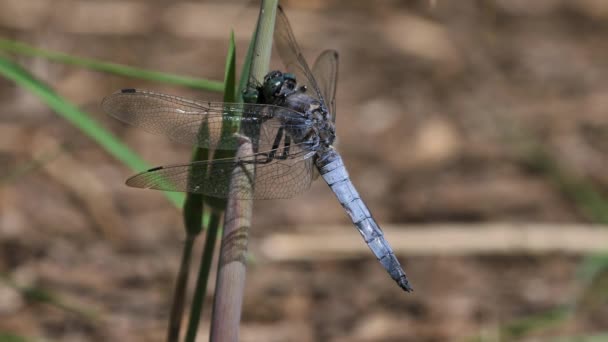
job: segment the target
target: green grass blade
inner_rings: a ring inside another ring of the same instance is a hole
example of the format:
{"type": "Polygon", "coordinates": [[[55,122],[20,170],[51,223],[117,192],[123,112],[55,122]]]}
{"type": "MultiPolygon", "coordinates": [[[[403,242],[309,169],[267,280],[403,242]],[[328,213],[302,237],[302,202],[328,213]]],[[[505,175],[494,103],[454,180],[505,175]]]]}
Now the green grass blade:
{"type": "Polygon", "coordinates": [[[237,102],[236,90],[236,51],[234,31],[231,31],[229,43],[229,48],[227,54],[226,61],[226,65],[224,77],[224,102],[237,102]]]}
{"type": "MultiPolygon", "coordinates": [[[[203,205],[206,198],[201,194],[188,193],[186,196],[183,209],[183,215],[184,225],[187,236],[187,242],[184,247],[173,298],[172,307],[170,315],[167,339],[169,341],[177,341],[179,338],[183,316],[188,281],[190,273],[190,266],[192,258],[192,247],[196,238],[200,233],[204,226],[208,226],[209,219],[208,215],[204,215],[203,205]]],[[[232,35],[227,59],[224,95],[224,101],[230,102],[234,102],[234,76],[230,77],[234,72],[235,66],[235,49],[234,36],[232,35]]],[[[210,150],[203,148],[194,148],[191,160],[194,162],[199,161],[205,161],[210,159],[210,150]]],[[[198,134],[203,137],[209,136],[209,127],[207,122],[203,122],[198,130],[198,134]]],[[[191,314],[188,328],[189,334],[193,334],[190,331],[194,325],[194,335],[195,337],[199,317],[196,318],[196,323],[193,322],[193,314],[191,314]]],[[[202,300],[200,304],[194,303],[190,306],[192,311],[198,310],[200,316],[202,300]]],[[[204,280],[205,289],[207,283],[207,275],[204,280]]],[[[200,290],[200,284],[197,284],[196,291],[200,290]]],[[[202,281],[200,272],[198,282],[202,281]]],[[[204,180],[205,176],[197,175],[204,180]]]]}
{"type": "Polygon", "coordinates": [[[560,337],[553,339],[549,340],[552,342],[603,342],[608,341],[608,333],[603,332],[605,333],[589,335],[572,336],[568,337],[560,337]]]}
{"type": "Polygon", "coordinates": [[[77,57],[66,54],[33,47],[23,43],[0,38],[0,49],[5,51],[30,56],[46,58],[52,61],[67,64],[74,65],[102,72],[140,79],[177,85],[208,91],[221,92],[225,88],[222,82],[172,74],[143,69],[91,59],[77,57]]]}
{"type": "Polygon", "coordinates": [[[1,332],[0,330],[0,342],[32,342],[35,341],[9,332],[1,332]]]}
{"type": "MultiPolygon", "coordinates": [[[[236,84],[236,51],[234,33],[231,31],[230,44],[226,59],[225,78],[224,82],[225,86],[223,101],[229,103],[238,102],[236,84]]],[[[222,123],[221,140],[226,141],[230,139],[234,139],[234,134],[238,132],[239,126],[237,122],[231,121],[222,123]]],[[[222,199],[207,197],[204,202],[211,207],[217,210],[223,211],[226,206],[226,200],[222,199]]],[[[212,158],[217,159],[229,158],[234,157],[234,151],[228,150],[217,150],[212,158]]]]}
{"type": "MultiPolygon", "coordinates": [[[[192,302],[187,331],[185,341],[195,342],[204,303],[205,294],[208,287],[208,281],[216,243],[222,213],[226,206],[226,201],[224,200],[209,198],[204,198],[204,201],[213,209],[208,227],[206,240],[199,268],[199,271],[192,302]]],[[[224,81],[225,86],[224,95],[224,102],[237,102],[236,83],[236,50],[234,34],[235,33],[231,32],[230,42],[226,60],[225,76],[224,81]]],[[[238,129],[229,123],[225,122],[222,126],[222,130],[221,135],[222,139],[233,134],[238,129]]],[[[226,158],[234,155],[234,152],[221,150],[215,153],[214,158],[226,158]]]]}
{"type": "Polygon", "coordinates": [[[208,281],[216,243],[217,237],[219,230],[219,225],[221,218],[221,213],[217,211],[212,211],[210,222],[208,226],[207,233],[199,270],[195,291],[192,299],[192,303],[185,340],[187,342],[193,342],[195,341],[204,304],[205,295],[208,287],[208,281]]]}
{"type": "MultiPolygon", "coordinates": [[[[222,211],[225,206],[225,201],[207,199],[201,194],[187,193],[184,205],[183,217],[189,244],[192,244],[204,226],[208,226],[209,218],[204,216],[203,205],[207,200],[215,209],[215,214],[211,216],[211,224],[217,215],[216,211],[222,211]]],[[[175,290],[169,324],[168,341],[178,341],[183,314],[185,297],[190,270],[190,266],[192,254],[183,252],[178,281],[175,290]]],[[[188,327],[188,336],[196,336],[202,304],[202,299],[206,290],[208,275],[201,274],[205,262],[211,264],[211,260],[205,260],[205,257],[212,259],[214,255],[208,256],[207,250],[204,251],[194,296],[199,300],[192,303],[188,327]]],[[[234,75],[235,63],[235,52],[234,35],[231,36],[226,65],[226,76],[224,94],[224,102],[234,102],[234,75]]],[[[192,155],[192,161],[198,161],[207,160],[209,156],[209,150],[204,148],[194,148],[192,155]]],[[[209,125],[204,121],[198,131],[199,136],[205,137],[209,135],[209,125]]],[[[208,240],[210,235],[206,235],[208,240]]]]}
{"type": "MultiPolygon", "coordinates": [[[[204,199],[202,194],[188,193],[186,195],[183,211],[184,226],[186,230],[186,234],[190,236],[197,236],[201,231],[203,226],[206,226],[209,218],[204,214],[203,209],[204,199]]],[[[193,162],[198,161],[204,161],[209,159],[209,149],[195,148],[191,159],[193,162]]],[[[208,136],[208,125],[205,121],[199,130],[199,135],[208,136]]],[[[203,179],[207,177],[203,175],[199,177],[203,179]]],[[[189,178],[188,183],[192,182],[189,178]]]]}
{"type": "Polygon", "coordinates": [[[179,337],[185,302],[187,285],[188,281],[192,251],[196,236],[188,235],[184,244],[181,261],[177,277],[169,319],[169,322],[167,334],[167,342],[174,342],[178,341],[179,337]]]}
{"type": "MultiPolygon", "coordinates": [[[[223,210],[225,207],[225,200],[206,198],[199,194],[187,194],[184,210],[184,221],[188,234],[199,234],[202,226],[206,226],[209,222],[209,216],[202,217],[202,203],[205,202],[217,210],[223,210]],[[204,220],[201,226],[201,216],[204,220]]],[[[224,96],[223,101],[232,103],[237,101],[235,93],[236,89],[234,84],[236,71],[235,60],[235,44],[234,33],[232,32],[229,44],[229,48],[226,59],[225,75],[224,80],[224,96]]],[[[204,161],[210,159],[209,149],[195,148],[193,151],[192,161],[204,161]]],[[[223,123],[222,128],[221,139],[225,139],[226,135],[232,135],[234,131],[229,123],[223,123]]],[[[208,126],[206,122],[201,125],[199,131],[199,135],[208,136],[208,126]]],[[[220,150],[216,152],[214,158],[223,158],[231,156],[220,150]]]]}
{"type": "MultiPolygon", "coordinates": [[[[139,171],[151,168],[148,164],[134,152],[124,144],[116,137],[75,106],[57,94],[48,86],[43,82],[37,79],[27,71],[17,64],[3,56],[0,56],[0,74],[28,90],[38,97],[63,118],[69,122],[101,146],[111,155],[135,171],[139,171]]],[[[181,207],[183,202],[184,194],[169,192],[164,192],[168,199],[176,206],[181,207]]]]}
{"type": "Polygon", "coordinates": [[[240,77],[238,89],[236,94],[238,102],[243,102],[243,93],[249,85],[251,66],[253,57],[254,49],[254,44],[256,40],[258,27],[257,29],[257,25],[251,38],[249,46],[243,64],[241,72],[241,77],[240,77]]]}

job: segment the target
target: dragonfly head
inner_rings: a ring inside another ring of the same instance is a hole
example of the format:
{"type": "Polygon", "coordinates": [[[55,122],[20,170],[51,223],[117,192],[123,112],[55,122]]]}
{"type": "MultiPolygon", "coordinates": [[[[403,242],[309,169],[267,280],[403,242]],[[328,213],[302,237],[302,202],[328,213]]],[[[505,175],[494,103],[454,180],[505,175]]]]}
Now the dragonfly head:
{"type": "Polygon", "coordinates": [[[294,75],[290,73],[283,73],[279,71],[272,71],[266,75],[264,79],[264,83],[262,87],[262,94],[264,98],[268,101],[273,101],[284,98],[297,91],[297,84],[296,79],[294,75]]]}
{"type": "Polygon", "coordinates": [[[243,94],[242,95],[245,102],[250,103],[259,103],[259,90],[253,87],[247,87],[247,88],[243,90],[243,94]]]}

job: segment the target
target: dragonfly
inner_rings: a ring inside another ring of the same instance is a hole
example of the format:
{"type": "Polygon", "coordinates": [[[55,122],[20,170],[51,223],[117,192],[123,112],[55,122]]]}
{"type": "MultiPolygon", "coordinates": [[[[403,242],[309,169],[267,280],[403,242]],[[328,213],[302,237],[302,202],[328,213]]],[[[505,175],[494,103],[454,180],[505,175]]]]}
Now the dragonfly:
{"type": "Polygon", "coordinates": [[[125,184],[139,188],[196,193],[216,198],[257,199],[290,198],[307,190],[319,174],[332,190],[372,252],[391,277],[406,292],[414,291],[405,273],[377,222],[360,196],[350,178],[342,158],[335,148],[336,91],[339,54],[334,50],[327,50],[320,54],[310,69],[297,43],[284,11],[279,7],[275,24],[274,43],[287,72],[271,71],[256,85],[250,87],[249,96],[253,96],[258,103],[230,103],[199,101],[139,89],[124,89],[106,97],[102,102],[103,109],[112,116],[122,121],[182,143],[209,149],[235,151],[246,141],[252,145],[249,154],[233,153],[231,157],[153,168],[130,177],[125,184]],[[230,135],[222,134],[223,127],[235,124],[240,126],[239,132],[230,135]],[[239,186],[232,181],[237,176],[247,177],[251,186],[239,186]],[[206,133],[202,135],[200,127],[206,127],[206,133]]]}

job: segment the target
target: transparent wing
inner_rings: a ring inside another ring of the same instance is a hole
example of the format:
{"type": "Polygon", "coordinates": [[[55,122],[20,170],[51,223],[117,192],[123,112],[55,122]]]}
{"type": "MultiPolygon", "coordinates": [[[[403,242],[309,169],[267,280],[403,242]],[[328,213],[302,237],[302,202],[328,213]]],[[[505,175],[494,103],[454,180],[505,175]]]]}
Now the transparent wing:
{"type": "Polygon", "coordinates": [[[230,158],[179,165],[157,167],[133,176],[127,180],[127,185],[134,187],[183,192],[200,193],[211,197],[226,198],[230,194],[238,199],[269,199],[290,198],[308,189],[311,183],[314,167],[312,153],[301,149],[296,145],[290,147],[295,150],[292,155],[298,157],[283,160],[275,159],[266,163],[261,163],[270,151],[261,152],[238,159],[230,158]],[[253,192],[249,190],[249,184],[233,184],[231,190],[230,185],[231,179],[252,179],[254,188],[253,192]],[[255,164],[255,171],[252,175],[250,168],[251,164],[255,164]]]}
{"type": "Polygon", "coordinates": [[[201,102],[164,94],[142,90],[130,89],[124,89],[105,98],[102,102],[102,108],[110,115],[124,122],[140,127],[149,132],[166,136],[175,141],[205,148],[236,150],[239,146],[233,136],[229,134],[222,134],[222,129],[228,128],[234,133],[241,124],[246,125],[247,131],[258,136],[259,146],[258,150],[271,149],[280,127],[287,128],[291,131],[306,131],[312,122],[306,120],[302,114],[288,108],[269,105],[255,104],[201,102]],[[202,123],[206,125],[207,131],[201,132],[202,123]]]}
{"type": "Polygon", "coordinates": [[[281,6],[278,6],[274,35],[274,42],[280,57],[288,72],[293,73],[296,77],[297,83],[308,87],[311,96],[318,100],[327,107],[325,100],[309,67],[296,41],[288,20],[281,6]]]}
{"type": "Polygon", "coordinates": [[[312,73],[322,95],[325,101],[333,122],[335,123],[336,109],[335,111],[336,103],[335,99],[338,74],[338,52],[334,50],[324,50],[316,60],[313,66],[312,73]]]}

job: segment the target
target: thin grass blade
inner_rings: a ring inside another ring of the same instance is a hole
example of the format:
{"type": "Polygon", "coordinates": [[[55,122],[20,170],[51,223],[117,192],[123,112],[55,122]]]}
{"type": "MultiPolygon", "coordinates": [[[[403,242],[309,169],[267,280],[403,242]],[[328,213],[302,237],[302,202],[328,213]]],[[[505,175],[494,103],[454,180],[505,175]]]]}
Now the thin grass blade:
{"type": "Polygon", "coordinates": [[[243,102],[243,94],[247,88],[248,88],[251,76],[251,69],[256,38],[257,37],[258,27],[256,26],[250,41],[246,55],[242,66],[240,79],[236,95],[237,102],[243,102]]]}
{"type": "Polygon", "coordinates": [[[0,331],[0,342],[31,342],[38,341],[33,339],[28,338],[15,334],[13,334],[9,332],[4,332],[0,331]]]}
{"type": "Polygon", "coordinates": [[[185,340],[187,342],[195,342],[204,305],[204,301],[208,285],[208,281],[218,233],[220,229],[219,225],[221,220],[222,213],[214,210],[211,214],[210,222],[207,226],[207,233],[199,270],[195,291],[193,296],[188,326],[187,328],[185,340]]]}
{"type": "MultiPolygon", "coordinates": [[[[226,206],[226,201],[224,200],[209,198],[204,198],[204,201],[212,208],[211,219],[207,228],[207,235],[203,252],[201,259],[197,281],[193,297],[186,337],[185,341],[195,341],[202,312],[204,305],[204,299],[208,285],[208,281],[218,233],[222,214],[226,206]]],[[[229,48],[226,59],[226,65],[224,82],[225,86],[224,97],[224,102],[238,102],[236,90],[236,50],[234,34],[235,33],[231,32],[229,48]]],[[[222,127],[222,139],[235,133],[238,128],[234,126],[229,122],[225,122],[222,127]]],[[[234,155],[234,152],[223,150],[215,152],[214,158],[226,158],[234,155]]]]}
{"type": "Polygon", "coordinates": [[[58,52],[37,48],[24,43],[5,39],[0,39],[0,50],[6,51],[18,54],[36,57],[41,57],[56,62],[78,66],[98,71],[117,75],[182,86],[208,91],[221,92],[224,88],[223,83],[216,81],[172,74],[132,67],[124,65],[85,58],[78,57],[58,52]]]}
{"type": "MultiPolygon", "coordinates": [[[[183,214],[183,218],[187,236],[187,242],[184,248],[173,299],[168,332],[168,341],[178,341],[184,309],[192,255],[192,245],[204,226],[208,226],[209,218],[204,216],[204,209],[203,205],[206,200],[202,194],[188,193],[185,200],[183,214]]],[[[207,240],[200,268],[189,320],[186,340],[194,340],[197,330],[202,308],[202,299],[206,290],[208,274],[213,255],[213,248],[215,240],[215,231],[207,236],[207,240]],[[203,271],[207,267],[207,274],[203,271]],[[214,241],[209,241],[212,236],[214,241]]],[[[234,88],[235,51],[234,36],[231,36],[226,66],[224,102],[234,102],[234,88]]],[[[202,148],[194,148],[191,161],[205,161],[211,159],[210,150],[202,148]]],[[[215,209],[211,217],[211,221],[214,225],[213,229],[216,231],[219,223],[213,220],[217,217],[217,211],[222,211],[226,202],[217,200],[213,201],[209,200],[209,204],[215,209]]],[[[198,131],[199,135],[205,137],[209,135],[209,125],[203,121],[198,131]]],[[[189,178],[189,182],[195,181],[189,178]]],[[[201,178],[205,178],[204,174],[201,178]]]]}
{"type": "Polygon", "coordinates": [[[169,319],[169,322],[167,334],[167,342],[178,342],[181,328],[181,323],[183,315],[186,292],[189,275],[190,266],[192,251],[196,236],[187,235],[182,252],[182,256],[176,282],[169,319]]]}

